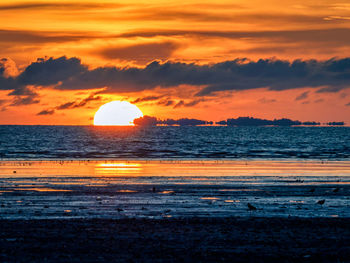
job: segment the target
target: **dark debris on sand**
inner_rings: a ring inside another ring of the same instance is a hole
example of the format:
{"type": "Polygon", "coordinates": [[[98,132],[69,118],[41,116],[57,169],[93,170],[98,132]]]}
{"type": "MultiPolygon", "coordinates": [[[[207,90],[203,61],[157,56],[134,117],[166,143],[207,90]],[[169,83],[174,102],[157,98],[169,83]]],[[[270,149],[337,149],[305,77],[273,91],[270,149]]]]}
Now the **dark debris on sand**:
{"type": "Polygon", "coordinates": [[[121,219],[117,220],[107,219],[20,220],[0,220],[0,262],[319,262],[350,262],[350,219],[342,218],[237,218],[191,218],[189,219],[121,219]]]}

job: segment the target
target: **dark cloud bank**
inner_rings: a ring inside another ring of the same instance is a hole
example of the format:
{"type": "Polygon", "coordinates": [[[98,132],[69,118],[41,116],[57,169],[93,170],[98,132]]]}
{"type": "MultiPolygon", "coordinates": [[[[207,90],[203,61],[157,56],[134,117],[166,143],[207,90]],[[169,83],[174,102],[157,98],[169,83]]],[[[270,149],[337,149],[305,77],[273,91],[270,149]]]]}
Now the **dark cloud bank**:
{"type": "Polygon", "coordinates": [[[29,85],[36,86],[50,86],[60,90],[71,90],[105,88],[105,93],[112,93],[133,92],[151,89],[158,87],[172,87],[184,84],[198,86],[197,96],[209,95],[214,92],[229,90],[245,90],[265,87],[271,90],[279,91],[304,87],[317,88],[319,92],[336,92],[349,87],[350,73],[350,58],[338,59],[334,58],[326,61],[308,60],[299,60],[289,61],[274,59],[261,59],[257,61],[251,61],[247,59],[240,59],[207,65],[188,64],[172,62],[162,63],[155,61],[142,68],[131,68],[101,67],[94,69],[90,69],[77,58],[60,57],[60,58],[39,59],[25,68],[23,72],[16,77],[8,78],[3,75],[4,70],[0,68],[0,89],[10,91],[10,95],[16,95],[35,96],[35,91],[28,88],[29,85]]]}

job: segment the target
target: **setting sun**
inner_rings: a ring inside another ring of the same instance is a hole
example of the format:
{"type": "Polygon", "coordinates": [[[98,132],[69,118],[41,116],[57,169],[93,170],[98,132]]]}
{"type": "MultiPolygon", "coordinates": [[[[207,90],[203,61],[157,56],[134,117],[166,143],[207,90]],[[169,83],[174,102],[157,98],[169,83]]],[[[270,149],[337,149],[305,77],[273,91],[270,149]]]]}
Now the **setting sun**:
{"type": "Polygon", "coordinates": [[[94,119],[94,125],[109,126],[130,126],[134,125],[133,120],[143,116],[143,114],[137,106],[130,103],[126,101],[112,101],[101,106],[95,114],[94,119]]]}

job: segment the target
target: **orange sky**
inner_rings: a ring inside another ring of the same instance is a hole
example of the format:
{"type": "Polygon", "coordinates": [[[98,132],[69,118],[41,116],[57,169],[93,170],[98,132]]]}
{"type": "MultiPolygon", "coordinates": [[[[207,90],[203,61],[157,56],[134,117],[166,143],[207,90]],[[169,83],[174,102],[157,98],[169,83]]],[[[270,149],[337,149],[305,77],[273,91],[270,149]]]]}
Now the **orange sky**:
{"type": "MultiPolygon", "coordinates": [[[[253,61],[270,58],[292,61],[296,59],[321,61],[333,58],[342,59],[350,55],[350,3],[346,1],[275,0],[255,1],[195,1],[112,1],[10,1],[0,0],[0,58],[7,58],[0,63],[4,78],[16,78],[32,63],[41,58],[77,57],[90,71],[99,67],[130,67],[144,69],[151,61],[193,63],[197,65],[210,65],[239,58],[247,58],[253,61]]],[[[207,84],[187,83],[165,87],[161,84],[139,90],[129,86],[112,91],[106,86],[80,87],[63,89],[51,84],[34,84],[25,86],[34,93],[15,92],[2,83],[0,78],[0,124],[91,124],[93,115],[102,104],[121,99],[133,102],[146,114],[162,118],[180,118],[185,117],[219,121],[230,117],[249,116],[264,118],[276,118],[285,117],[302,121],[313,120],[322,122],[331,121],[344,121],[350,124],[350,89],[344,84],[331,92],[320,92],[317,86],[274,89],[268,87],[236,89],[228,88],[199,96],[195,95],[207,84]]]]}

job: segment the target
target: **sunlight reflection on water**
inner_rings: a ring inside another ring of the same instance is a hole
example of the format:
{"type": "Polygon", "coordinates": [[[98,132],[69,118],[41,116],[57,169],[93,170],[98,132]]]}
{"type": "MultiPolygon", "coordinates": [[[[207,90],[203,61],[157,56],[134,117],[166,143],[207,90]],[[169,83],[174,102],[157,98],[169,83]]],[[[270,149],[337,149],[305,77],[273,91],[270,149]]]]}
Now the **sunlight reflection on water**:
{"type": "Polygon", "coordinates": [[[153,217],[220,216],[327,216],[338,215],[342,217],[350,216],[348,205],[350,198],[350,162],[318,162],[306,161],[302,162],[242,161],[150,161],[146,160],[142,161],[60,161],[16,161],[0,162],[0,218],[40,218],[81,217],[85,218],[96,217],[116,218],[129,217],[153,217]],[[247,209],[247,202],[257,207],[256,213],[247,209]],[[323,206],[317,203],[324,199],[323,206]]]}

